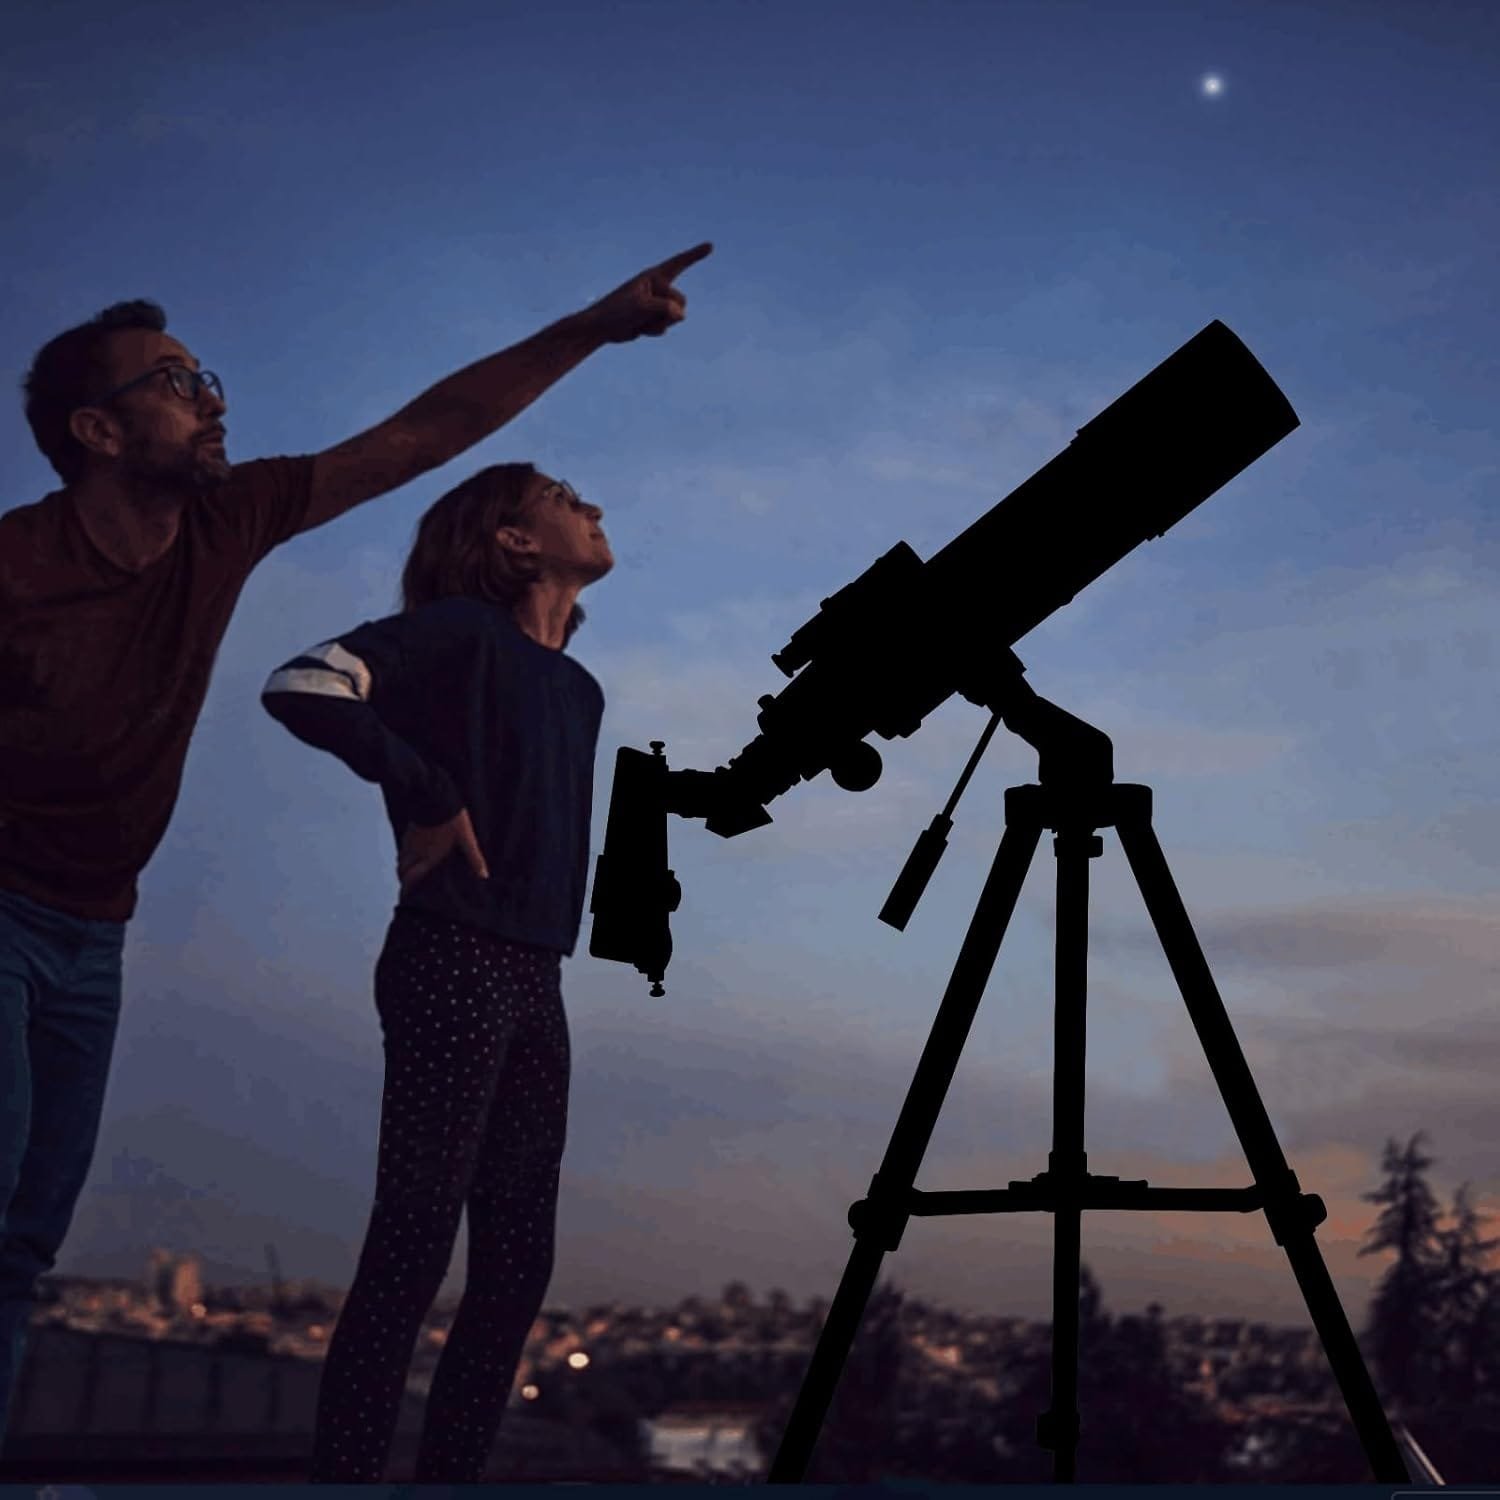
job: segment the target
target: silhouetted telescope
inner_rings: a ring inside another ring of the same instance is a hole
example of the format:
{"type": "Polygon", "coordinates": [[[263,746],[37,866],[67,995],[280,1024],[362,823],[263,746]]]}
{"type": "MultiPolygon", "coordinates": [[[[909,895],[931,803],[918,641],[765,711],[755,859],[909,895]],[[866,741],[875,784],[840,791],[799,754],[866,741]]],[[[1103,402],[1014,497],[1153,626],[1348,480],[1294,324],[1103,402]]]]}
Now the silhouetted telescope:
{"type": "Polygon", "coordinates": [[[595,871],[591,954],[636,965],[659,992],[672,947],[668,921],[681,892],[667,864],[666,814],[704,818],[710,831],[729,838],[772,822],[765,806],[797,783],[827,771],[844,790],[868,790],[882,773],[879,753],[866,737],[909,737],[954,692],[1001,715],[1023,668],[1009,648],[1145,540],[1165,532],[1299,425],[1291,404],[1244,344],[1222,323],[1215,320],[1078,431],[1069,446],[926,562],[902,541],[829,599],[771,660],[792,681],[781,693],[760,698],[759,734],[724,766],[710,772],[669,770],[658,741],[651,756],[624,746],[618,752],[604,847],[595,871]]]}

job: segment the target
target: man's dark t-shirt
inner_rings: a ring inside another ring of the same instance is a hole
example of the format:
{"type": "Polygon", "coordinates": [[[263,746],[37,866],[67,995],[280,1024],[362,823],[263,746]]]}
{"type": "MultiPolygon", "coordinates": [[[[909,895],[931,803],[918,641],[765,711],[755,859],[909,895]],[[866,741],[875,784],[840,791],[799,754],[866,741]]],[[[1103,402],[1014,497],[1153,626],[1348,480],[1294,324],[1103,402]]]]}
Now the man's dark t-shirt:
{"type": "Polygon", "coordinates": [[[204,701],[214,659],[248,574],[272,548],[305,528],[315,460],[304,457],[259,460],[235,466],[225,484],[199,496],[183,513],[178,536],[167,553],[136,574],[114,564],[90,542],[64,490],[0,515],[0,887],[81,918],[124,921],[136,910],[138,876],[163,837],[179,793],[188,746],[204,701]]]}
{"type": "Polygon", "coordinates": [[[595,751],[604,697],[595,679],[575,659],[532,640],[504,607],[473,598],[451,597],[363,625],[301,655],[273,673],[262,695],[266,709],[300,739],[334,754],[360,776],[380,786],[396,842],[409,823],[434,827],[468,808],[490,879],[480,879],[458,848],[400,898],[400,905],[429,911],[509,939],[572,954],[579,930],[587,880],[595,751]]]}

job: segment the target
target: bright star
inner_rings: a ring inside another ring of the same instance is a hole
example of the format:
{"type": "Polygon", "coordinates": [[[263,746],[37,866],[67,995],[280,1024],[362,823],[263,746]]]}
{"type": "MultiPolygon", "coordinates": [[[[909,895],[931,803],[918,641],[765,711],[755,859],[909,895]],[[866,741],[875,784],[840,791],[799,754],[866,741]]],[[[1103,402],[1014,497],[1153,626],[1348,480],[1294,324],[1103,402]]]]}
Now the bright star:
{"type": "Polygon", "coordinates": [[[1224,92],[1224,80],[1219,76],[1214,74],[1204,75],[1201,81],[1201,90],[1206,97],[1216,97],[1224,92]]]}

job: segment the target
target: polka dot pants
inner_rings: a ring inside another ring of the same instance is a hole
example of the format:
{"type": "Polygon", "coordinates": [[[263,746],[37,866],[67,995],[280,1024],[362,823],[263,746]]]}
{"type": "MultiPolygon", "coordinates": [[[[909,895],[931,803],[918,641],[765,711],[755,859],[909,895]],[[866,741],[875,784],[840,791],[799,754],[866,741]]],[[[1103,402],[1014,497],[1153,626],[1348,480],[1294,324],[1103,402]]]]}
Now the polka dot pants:
{"type": "Polygon", "coordinates": [[[418,911],[398,907],[377,964],[374,986],[386,1057],[375,1198],[358,1268],[328,1352],[319,1394],[311,1478],[314,1482],[381,1483],[417,1334],[447,1271],[461,1214],[467,1209],[469,1238],[466,1286],[428,1397],[416,1475],[418,1482],[478,1482],[495,1440],[527,1333],[542,1304],[553,1266],[557,1184],[565,1137],[570,1053],[560,987],[560,955],[418,911]]]}

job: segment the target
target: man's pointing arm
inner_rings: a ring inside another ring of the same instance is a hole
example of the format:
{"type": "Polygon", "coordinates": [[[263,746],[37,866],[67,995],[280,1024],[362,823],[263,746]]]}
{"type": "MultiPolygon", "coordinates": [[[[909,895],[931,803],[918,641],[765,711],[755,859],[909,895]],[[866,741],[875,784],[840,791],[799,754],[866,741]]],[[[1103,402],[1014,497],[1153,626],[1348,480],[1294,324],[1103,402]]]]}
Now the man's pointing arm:
{"type": "Polygon", "coordinates": [[[511,420],[556,382],[604,344],[660,335],[685,316],[685,297],[673,283],[677,275],[712,252],[706,242],[639,273],[594,304],[547,327],[522,342],[479,361],[442,380],[384,422],[315,456],[313,491],[304,530],[318,526],[365,501],[393,490],[460,454],[511,420]]]}

